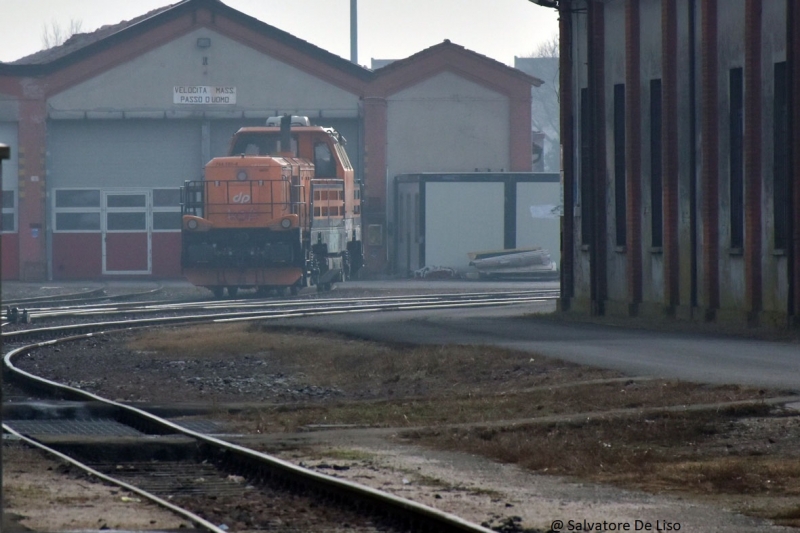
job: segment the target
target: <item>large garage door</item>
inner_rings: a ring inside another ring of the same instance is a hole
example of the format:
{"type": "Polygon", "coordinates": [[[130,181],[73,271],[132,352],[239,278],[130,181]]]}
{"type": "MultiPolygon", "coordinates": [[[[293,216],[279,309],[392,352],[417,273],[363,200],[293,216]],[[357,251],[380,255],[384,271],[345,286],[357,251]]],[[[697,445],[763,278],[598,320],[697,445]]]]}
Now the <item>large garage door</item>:
{"type": "Polygon", "coordinates": [[[48,125],[48,144],[49,148],[48,171],[49,184],[51,188],[70,187],[93,187],[106,189],[117,187],[180,187],[186,179],[196,179],[203,164],[201,160],[201,123],[196,120],[53,120],[48,125]]]}
{"type": "Polygon", "coordinates": [[[52,251],[53,273],[60,279],[80,279],[103,275],[140,274],[162,276],[179,276],[179,224],[178,200],[172,198],[185,180],[200,177],[204,163],[201,159],[201,120],[138,120],[54,120],[49,123],[48,185],[51,194],[61,191],[66,203],[59,204],[55,193],[52,251]],[[69,191],[91,191],[91,203],[74,205],[66,201],[69,191]],[[73,257],[77,249],[84,256],[79,260],[73,257]]]}

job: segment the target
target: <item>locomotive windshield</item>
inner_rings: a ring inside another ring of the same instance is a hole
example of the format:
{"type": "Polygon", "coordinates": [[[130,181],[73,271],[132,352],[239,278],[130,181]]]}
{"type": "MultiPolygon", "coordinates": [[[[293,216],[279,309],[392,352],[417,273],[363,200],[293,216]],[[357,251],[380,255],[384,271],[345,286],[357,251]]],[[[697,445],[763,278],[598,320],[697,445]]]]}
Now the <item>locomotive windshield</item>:
{"type": "MultiPolygon", "coordinates": [[[[279,156],[283,150],[280,144],[280,133],[245,133],[237,136],[229,155],[275,156],[279,156]]],[[[290,151],[297,156],[297,148],[298,144],[296,136],[292,136],[292,146],[290,151]]]]}
{"type": "Polygon", "coordinates": [[[329,147],[326,143],[318,142],[314,146],[314,163],[316,171],[316,177],[336,177],[336,163],[329,147]]]}

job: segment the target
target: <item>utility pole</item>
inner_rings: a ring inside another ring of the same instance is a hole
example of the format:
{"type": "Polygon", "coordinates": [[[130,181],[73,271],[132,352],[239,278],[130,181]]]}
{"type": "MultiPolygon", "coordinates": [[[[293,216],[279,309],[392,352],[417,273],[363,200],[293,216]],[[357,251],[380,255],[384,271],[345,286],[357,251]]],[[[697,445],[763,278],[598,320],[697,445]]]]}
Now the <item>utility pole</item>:
{"type": "Polygon", "coordinates": [[[350,0],[350,61],[358,65],[358,51],[357,42],[358,38],[357,17],[357,0],[350,0]]]}

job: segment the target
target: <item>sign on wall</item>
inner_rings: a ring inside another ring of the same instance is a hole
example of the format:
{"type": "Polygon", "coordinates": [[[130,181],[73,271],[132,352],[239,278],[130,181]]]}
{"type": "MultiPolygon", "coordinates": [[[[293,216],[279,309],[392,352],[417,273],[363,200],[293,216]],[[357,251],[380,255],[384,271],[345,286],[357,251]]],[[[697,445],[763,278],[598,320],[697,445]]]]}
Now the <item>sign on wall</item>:
{"type": "Polygon", "coordinates": [[[209,86],[174,86],[173,91],[173,104],[228,105],[232,105],[236,104],[236,86],[215,87],[209,86]]]}

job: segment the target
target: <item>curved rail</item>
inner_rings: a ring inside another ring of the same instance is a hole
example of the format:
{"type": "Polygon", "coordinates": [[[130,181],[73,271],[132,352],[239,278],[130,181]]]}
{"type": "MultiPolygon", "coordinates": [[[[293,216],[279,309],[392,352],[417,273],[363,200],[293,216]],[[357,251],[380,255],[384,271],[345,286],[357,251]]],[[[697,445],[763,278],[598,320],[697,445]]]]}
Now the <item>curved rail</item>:
{"type": "Polygon", "coordinates": [[[81,300],[89,298],[99,297],[105,295],[105,288],[98,288],[90,290],[71,293],[57,294],[26,298],[21,298],[9,300],[3,300],[3,305],[12,307],[16,306],[46,302],[63,302],[81,300]]]}
{"type": "MultiPolygon", "coordinates": [[[[142,291],[112,295],[108,295],[105,288],[98,289],[77,293],[37,297],[32,298],[3,301],[4,310],[0,316],[5,320],[11,319],[12,310],[17,316],[20,311],[25,311],[26,318],[30,319],[32,314],[30,311],[39,311],[62,304],[66,304],[78,302],[83,303],[113,301],[121,301],[146,296],[151,296],[157,294],[164,289],[160,286],[153,289],[142,291]],[[33,309],[18,309],[17,308],[36,305],[40,306],[33,309]]],[[[11,322],[16,322],[16,319],[12,319],[11,322]]]]}
{"type": "Polygon", "coordinates": [[[344,504],[389,515],[415,531],[491,533],[490,530],[464,520],[454,515],[371,488],[309,470],[265,454],[187,429],[145,411],[60,383],[31,374],[14,365],[15,359],[39,347],[106,334],[115,331],[130,330],[153,325],[167,325],[179,323],[216,322],[341,313],[455,307],[520,303],[521,299],[503,299],[499,301],[449,301],[421,304],[398,303],[350,307],[344,306],[267,313],[263,311],[244,313],[208,315],[90,324],[22,331],[2,336],[21,339],[25,336],[59,333],[73,333],[79,328],[85,330],[111,326],[110,330],[96,331],[49,340],[13,349],[5,355],[4,361],[9,377],[28,385],[66,399],[101,402],[114,410],[119,421],[150,434],[180,434],[195,439],[210,454],[243,473],[265,480],[277,481],[288,486],[301,488],[324,494],[344,504]]]}
{"type": "MultiPolygon", "coordinates": [[[[313,316],[325,314],[357,313],[381,311],[394,311],[476,307],[510,305],[543,301],[550,298],[528,293],[515,294],[511,293],[468,299],[461,297],[438,299],[432,298],[422,299],[418,297],[406,299],[374,300],[367,299],[353,304],[343,300],[325,301],[312,300],[288,304],[284,303],[260,305],[251,310],[215,312],[196,314],[198,310],[190,306],[187,314],[179,316],[144,318],[25,329],[2,333],[3,342],[15,342],[51,334],[68,335],[93,331],[122,329],[132,327],[187,324],[201,322],[220,322],[313,316]]],[[[182,309],[159,308],[146,312],[169,313],[174,314],[182,309]]],[[[98,310],[98,314],[105,316],[113,314],[109,309],[98,310]]],[[[134,314],[129,310],[119,314],[134,314]]],[[[89,316],[82,312],[75,315],[89,316]]],[[[211,310],[220,308],[216,304],[211,310]]]]}
{"type": "Polygon", "coordinates": [[[558,291],[542,289],[540,290],[493,292],[430,294],[398,296],[374,296],[358,298],[337,299],[329,298],[323,299],[273,300],[193,301],[182,300],[169,302],[153,301],[130,303],[118,305],[102,304],[91,306],[75,306],[44,309],[31,308],[27,310],[28,321],[48,320],[78,317],[125,315],[152,315],[162,313],[196,312],[200,309],[211,311],[216,309],[224,310],[228,313],[259,309],[269,310],[306,308],[310,306],[363,305],[387,305],[404,303],[415,305],[440,301],[460,302],[486,300],[536,298],[545,299],[558,297],[558,291]]]}

